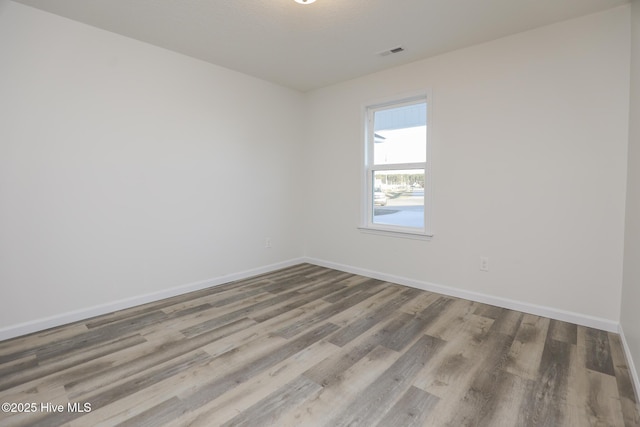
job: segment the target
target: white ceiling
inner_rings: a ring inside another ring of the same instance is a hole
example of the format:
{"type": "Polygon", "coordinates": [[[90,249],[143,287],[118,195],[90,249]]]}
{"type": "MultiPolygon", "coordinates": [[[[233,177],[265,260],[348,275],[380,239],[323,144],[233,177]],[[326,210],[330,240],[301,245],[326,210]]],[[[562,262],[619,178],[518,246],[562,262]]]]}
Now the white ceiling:
{"type": "Polygon", "coordinates": [[[309,5],[300,5],[291,0],[14,0],[97,27],[162,47],[302,91],[306,91],[453,50],[560,21],[600,11],[630,2],[627,0],[319,0],[309,5]],[[405,52],[381,57],[376,53],[399,46],[405,47],[405,52]]]}

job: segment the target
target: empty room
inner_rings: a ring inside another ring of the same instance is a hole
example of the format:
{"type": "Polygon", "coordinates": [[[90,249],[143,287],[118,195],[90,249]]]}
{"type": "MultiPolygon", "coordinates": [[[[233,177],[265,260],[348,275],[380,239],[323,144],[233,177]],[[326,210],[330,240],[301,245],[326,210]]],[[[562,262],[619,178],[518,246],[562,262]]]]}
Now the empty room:
{"type": "Polygon", "coordinates": [[[576,426],[640,426],[640,1],[634,0],[305,0],[0,0],[0,426],[576,426]]]}

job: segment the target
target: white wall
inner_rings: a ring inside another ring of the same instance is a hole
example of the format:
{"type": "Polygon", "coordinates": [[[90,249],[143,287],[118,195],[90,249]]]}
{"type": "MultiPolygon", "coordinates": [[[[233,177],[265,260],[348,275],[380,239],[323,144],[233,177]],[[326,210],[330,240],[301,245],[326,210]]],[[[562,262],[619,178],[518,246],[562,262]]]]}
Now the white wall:
{"type": "Polygon", "coordinates": [[[632,2],[631,25],[631,85],[628,164],[624,266],[624,272],[622,294],[621,325],[635,365],[636,384],[640,375],[640,211],[640,49],[640,2],[632,2]]]}
{"type": "Polygon", "coordinates": [[[2,0],[0,18],[0,329],[205,280],[279,263],[302,255],[296,178],[300,144],[303,97],[298,93],[272,84],[15,3],[2,0]],[[265,236],[273,238],[273,249],[264,249],[265,236]]]}
{"type": "Polygon", "coordinates": [[[550,308],[617,323],[620,313],[622,271],[629,90],[629,6],[615,9],[508,37],[321,89],[308,94],[308,187],[307,256],[320,260],[550,308]],[[362,108],[369,102],[427,88],[433,90],[433,239],[429,241],[408,240],[358,232],[363,137],[361,120],[362,108]],[[490,258],[490,273],[479,272],[479,256],[490,258]]]}

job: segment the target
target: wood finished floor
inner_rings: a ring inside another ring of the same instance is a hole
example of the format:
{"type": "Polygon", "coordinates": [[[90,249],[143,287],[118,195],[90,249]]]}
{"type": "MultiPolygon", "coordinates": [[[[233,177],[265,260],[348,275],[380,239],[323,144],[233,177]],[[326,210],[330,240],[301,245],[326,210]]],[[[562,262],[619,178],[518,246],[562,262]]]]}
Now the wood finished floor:
{"type": "Polygon", "coordinates": [[[36,413],[0,413],[0,426],[99,426],[184,426],[348,426],[640,426],[638,408],[619,335],[415,289],[306,264],[118,312],[0,343],[0,402],[37,404],[36,413]],[[69,412],[68,403],[91,404],[91,412],[69,412]],[[41,404],[63,404],[63,412],[42,411],[41,404]]]}

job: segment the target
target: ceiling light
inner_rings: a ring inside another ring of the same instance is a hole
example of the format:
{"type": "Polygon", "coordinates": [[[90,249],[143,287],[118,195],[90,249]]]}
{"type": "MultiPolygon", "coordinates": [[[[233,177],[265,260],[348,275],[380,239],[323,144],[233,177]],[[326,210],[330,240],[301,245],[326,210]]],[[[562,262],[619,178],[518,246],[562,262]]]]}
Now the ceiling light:
{"type": "Polygon", "coordinates": [[[297,3],[302,4],[310,4],[316,1],[314,0],[295,0],[297,3]]]}

